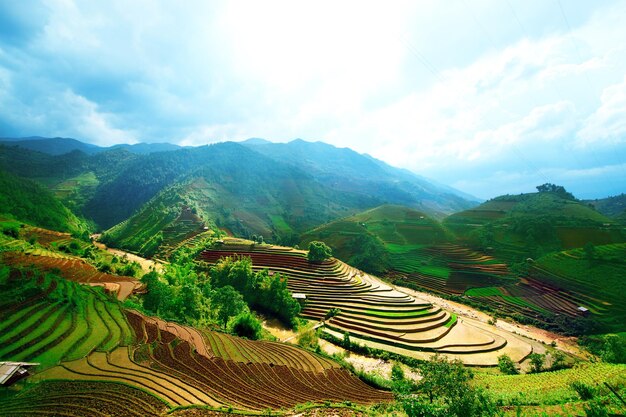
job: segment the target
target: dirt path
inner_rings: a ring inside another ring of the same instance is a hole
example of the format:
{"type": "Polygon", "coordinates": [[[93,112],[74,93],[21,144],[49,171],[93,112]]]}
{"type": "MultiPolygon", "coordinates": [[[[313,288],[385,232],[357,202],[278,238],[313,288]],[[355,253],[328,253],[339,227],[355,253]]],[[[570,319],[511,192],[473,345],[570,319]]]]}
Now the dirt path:
{"type": "MultiPolygon", "coordinates": [[[[578,347],[575,337],[567,337],[559,334],[535,327],[516,323],[501,319],[496,320],[496,327],[514,334],[517,334],[547,344],[556,343],[556,347],[568,353],[578,356],[586,356],[582,350],[578,347]]],[[[427,293],[418,291],[403,287],[394,286],[398,291],[404,292],[417,298],[431,303],[460,316],[486,323],[493,318],[488,314],[468,306],[427,293]]]]}
{"type": "Polygon", "coordinates": [[[136,262],[142,267],[142,269],[145,273],[149,272],[153,269],[160,273],[163,272],[163,263],[147,259],[131,253],[118,249],[108,247],[102,243],[97,241],[100,235],[92,235],[91,237],[94,245],[100,249],[108,251],[110,253],[119,257],[124,257],[125,255],[129,261],[136,262]]]}

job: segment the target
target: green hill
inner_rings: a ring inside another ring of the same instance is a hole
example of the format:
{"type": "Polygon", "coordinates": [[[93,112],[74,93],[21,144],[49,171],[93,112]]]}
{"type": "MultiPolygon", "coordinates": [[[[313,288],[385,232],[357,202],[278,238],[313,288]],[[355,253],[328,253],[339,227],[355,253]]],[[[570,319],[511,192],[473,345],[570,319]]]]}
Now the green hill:
{"type": "Polygon", "coordinates": [[[18,177],[0,170],[0,214],[9,216],[18,220],[37,226],[73,233],[79,235],[86,233],[86,225],[67,208],[48,190],[36,182],[18,177]]]}
{"type": "Polygon", "coordinates": [[[608,244],[626,241],[626,234],[616,221],[598,212],[587,204],[549,192],[539,192],[526,194],[501,196],[488,201],[475,208],[456,213],[446,218],[443,224],[463,241],[475,247],[491,251],[499,257],[512,261],[518,261],[530,257],[534,258],[553,251],[582,247],[588,242],[595,244],[608,244]]]}
{"type": "Polygon", "coordinates": [[[305,246],[312,240],[321,240],[328,244],[333,250],[333,254],[340,259],[369,272],[382,273],[390,269],[399,270],[405,270],[413,265],[417,270],[422,265],[416,260],[425,246],[440,243],[449,242],[452,237],[438,222],[422,212],[406,207],[390,205],[385,205],[348,217],[334,221],[314,229],[302,235],[301,244],[305,246]]]}
{"type": "Polygon", "coordinates": [[[589,205],[594,207],[597,211],[609,217],[616,218],[623,214],[626,210],[626,194],[622,193],[622,194],[615,196],[605,198],[601,199],[589,200],[585,200],[584,202],[589,205]]]}
{"type": "Polygon", "coordinates": [[[626,306],[624,302],[624,295],[626,291],[626,282],[623,275],[626,270],[626,243],[597,246],[552,253],[539,258],[531,267],[531,272],[541,277],[542,282],[585,295],[587,299],[581,300],[580,304],[596,314],[597,319],[614,331],[623,331],[626,320],[626,306]]]}

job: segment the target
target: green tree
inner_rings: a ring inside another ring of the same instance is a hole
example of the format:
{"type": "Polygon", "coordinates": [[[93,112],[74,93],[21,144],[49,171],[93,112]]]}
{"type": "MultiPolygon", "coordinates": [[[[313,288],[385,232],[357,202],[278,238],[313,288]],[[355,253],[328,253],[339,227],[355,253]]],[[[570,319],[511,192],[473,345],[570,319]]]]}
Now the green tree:
{"type": "Polygon", "coordinates": [[[229,285],[221,287],[214,291],[211,300],[211,305],[213,313],[224,328],[231,317],[233,317],[245,311],[247,307],[242,295],[236,289],[229,285]]]}
{"type": "Polygon", "coordinates": [[[408,417],[466,417],[495,416],[500,414],[499,410],[483,391],[474,388],[468,383],[473,376],[471,371],[463,366],[460,361],[450,361],[446,358],[436,355],[428,361],[418,366],[418,370],[423,377],[418,386],[418,394],[400,394],[400,401],[408,417]]]}
{"type": "Polygon", "coordinates": [[[594,260],[596,257],[596,249],[592,242],[588,242],[584,245],[583,249],[585,254],[586,259],[590,261],[594,260]]]}
{"type": "Polygon", "coordinates": [[[404,372],[400,364],[398,363],[394,363],[391,370],[391,380],[394,381],[403,381],[405,377],[404,372]]]}
{"type": "Polygon", "coordinates": [[[232,322],[231,327],[231,332],[237,335],[237,336],[244,337],[251,340],[257,340],[261,337],[262,331],[262,327],[261,323],[253,314],[248,311],[244,311],[235,317],[232,322]]]}
{"type": "Polygon", "coordinates": [[[562,186],[557,185],[549,183],[544,184],[536,187],[540,193],[552,193],[564,199],[571,200],[576,200],[576,198],[562,186]]]}
{"type": "Polygon", "coordinates": [[[552,364],[550,369],[553,370],[558,370],[562,369],[566,367],[566,357],[564,353],[560,351],[555,351],[551,354],[552,360],[552,364]]]}
{"type": "Polygon", "coordinates": [[[537,373],[542,371],[544,366],[545,357],[546,356],[541,354],[535,353],[529,354],[529,358],[531,366],[531,373],[537,373]]]}
{"type": "Polygon", "coordinates": [[[511,358],[508,355],[504,354],[498,357],[498,366],[500,371],[505,374],[510,375],[514,375],[519,373],[519,372],[511,358]]]}
{"type": "Polygon", "coordinates": [[[323,242],[319,241],[312,241],[309,245],[308,260],[311,262],[322,262],[328,258],[332,257],[332,249],[323,242]]]}

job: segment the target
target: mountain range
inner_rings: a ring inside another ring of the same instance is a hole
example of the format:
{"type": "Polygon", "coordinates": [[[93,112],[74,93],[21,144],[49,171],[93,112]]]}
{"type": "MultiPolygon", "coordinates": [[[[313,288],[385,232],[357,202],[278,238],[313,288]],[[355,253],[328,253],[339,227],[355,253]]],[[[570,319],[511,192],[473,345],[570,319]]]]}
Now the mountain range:
{"type": "Polygon", "coordinates": [[[138,251],[136,231],[152,231],[150,236],[140,235],[145,241],[154,239],[186,209],[192,210],[209,227],[216,227],[241,236],[262,235],[271,240],[286,243],[297,243],[297,234],[332,220],[384,204],[398,204],[418,209],[438,218],[477,205],[479,200],[461,192],[346,148],[339,148],[320,142],[308,142],[301,140],[277,144],[255,138],[241,143],[227,142],[204,146],[182,148],[176,145],[162,144],[119,145],[108,148],[101,148],[72,138],[30,138],[3,140],[0,144],[0,168],[14,175],[37,181],[45,186],[75,213],[88,221],[96,231],[111,229],[108,235],[119,246],[138,251]]]}

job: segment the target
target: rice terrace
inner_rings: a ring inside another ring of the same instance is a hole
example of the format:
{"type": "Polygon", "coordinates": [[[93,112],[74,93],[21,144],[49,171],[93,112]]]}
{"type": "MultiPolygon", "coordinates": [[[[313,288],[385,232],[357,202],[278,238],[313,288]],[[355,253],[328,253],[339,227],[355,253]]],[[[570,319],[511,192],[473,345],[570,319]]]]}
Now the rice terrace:
{"type": "Polygon", "coordinates": [[[0,0],[0,417],[207,417],[230,416],[338,417],[609,417],[626,415],[626,56],[626,1],[393,1],[168,1],[0,0]]]}

